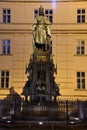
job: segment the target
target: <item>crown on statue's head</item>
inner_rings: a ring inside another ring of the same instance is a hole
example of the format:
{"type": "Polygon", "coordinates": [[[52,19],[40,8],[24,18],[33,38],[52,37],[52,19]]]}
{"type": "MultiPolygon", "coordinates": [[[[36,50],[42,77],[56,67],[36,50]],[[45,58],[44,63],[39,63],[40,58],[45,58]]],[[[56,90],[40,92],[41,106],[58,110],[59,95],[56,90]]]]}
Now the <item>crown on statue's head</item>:
{"type": "Polygon", "coordinates": [[[39,15],[44,15],[44,7],[43,9],[42,4],[39,9],[39,15]]]}

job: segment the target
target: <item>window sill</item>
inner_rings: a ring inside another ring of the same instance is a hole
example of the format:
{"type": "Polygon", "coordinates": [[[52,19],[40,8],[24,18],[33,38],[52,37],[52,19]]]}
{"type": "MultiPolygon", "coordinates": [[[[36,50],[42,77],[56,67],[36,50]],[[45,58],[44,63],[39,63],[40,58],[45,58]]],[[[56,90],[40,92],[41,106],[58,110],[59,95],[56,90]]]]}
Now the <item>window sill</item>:
{"type": "Polygon", "coordinates": [[[86,54],[74,54],[74,56],[87,56],[86,54]]]}
{"type": "Polygon", "coordinates": [[[12,56],[12,54],[0,54],[0,56],[12,56]]]}
{"type": "Polygon", "coordinates": [[[87,91],[87,89],[73,89],[76,91],[87,91]]]}

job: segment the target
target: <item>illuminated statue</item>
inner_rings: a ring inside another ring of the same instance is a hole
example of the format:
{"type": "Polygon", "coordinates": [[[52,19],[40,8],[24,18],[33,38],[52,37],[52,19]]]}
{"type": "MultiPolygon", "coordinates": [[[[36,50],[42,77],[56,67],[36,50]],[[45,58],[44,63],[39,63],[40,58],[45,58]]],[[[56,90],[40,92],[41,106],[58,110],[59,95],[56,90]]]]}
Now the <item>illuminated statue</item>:
{"type": "Polygon", "coordinates": [[[37,49],[38,47],[38,51],[40,48],[42,51],[46,51],[48,49],[51,39],[50,41],[51,37],[50,28],[51,23],[47,17],[45,16],[44,15],[44,8],[41,6],[40,5],[39,12],[39,16],[35,17],[35,23],[33,25],[33,35],[34,43],[37,49]]]}
{"type": "Polygon", "coordinates": [[[42,104],[44,102],[52,101],[54,96],[54,100],[56,101],[57,96],[59,96],[60,95],[59,90],[59,86],[56,84],[54,74],[57,74],[57,68],[55,68],[55,66],[53,62],[52,46],[51,35],[50,31],[51,23],[48,18],[44,16],[44,8],[41,6],[40,5],[38,12],[39,10],[39,14],[36,18],[35,16],[35,23],[34,23],[32,28],[33,34],[33,50],[34,48],[32,55],[31,55],[29,63],[27,67],[26,68],[26,73],[28,74],[27,79],[28,79],[25,84],[23,88],[22,96],[23,94],[25,97],[25,101],[28,101],[28,96],[29,98],[29,102],[34,102],[42,104]]]}

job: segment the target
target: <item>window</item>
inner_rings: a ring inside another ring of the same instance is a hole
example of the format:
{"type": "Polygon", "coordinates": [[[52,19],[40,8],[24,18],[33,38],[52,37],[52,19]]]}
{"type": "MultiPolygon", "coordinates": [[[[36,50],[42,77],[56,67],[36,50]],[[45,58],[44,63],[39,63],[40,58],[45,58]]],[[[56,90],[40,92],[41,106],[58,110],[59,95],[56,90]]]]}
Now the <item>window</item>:
{"type": "MultiPolygon", "coordinates": [[[[47,16],[49,18],[50,22],[53,22],[53,10],[49,9],[49,10],[46,9],[44,13],[46,17],[47,16]]],[[[39,15],[39,10],[37,9],[38,10],[34,10],[34,18],[39,15]]]]}
{"type": "Polygon", "coordinates": [[[10,54],[11,53],[11,49],[10,40],[3,40],[2,45],[2,54],[10,54]]]}
{"type": "Polygon", "coordinates": [[[9,71],[0,71],[0,88],[8,88],[9,86],[9,71]]]}
{"type": "Polygon", "coordinates": [[[53,10],[49,9],[51,10],[47,10],[46,8],[45,13],[45,14],[49,19],[52,24],[53,21],[53,10]]]}
{"type": "Polygon", "coordinates": [[[85,23],[85,9],[77,9],[77,23],[85,23]]]}
{"type": "Polygon", "coordinates": [[[34,18],[39,15],[39,10],[34,10],[34,18]]]}
{"type": "Polygon", "coordinates": [[[85,72],[77,72],[77,89],[85,89],[85,72]]]}
{"type": "Polygon", "coordinates": [[[9,9],[3,9],[2,14],[3,12],[3,23],[10,23],[11,21],[11,10],[9,9]]]}
{"type": "Polygon", "coordinates": [[[85,53],[85,41],[83,40],[79,40],[77,41],[76,54],[79,55],[84,55],[85,53]]]}

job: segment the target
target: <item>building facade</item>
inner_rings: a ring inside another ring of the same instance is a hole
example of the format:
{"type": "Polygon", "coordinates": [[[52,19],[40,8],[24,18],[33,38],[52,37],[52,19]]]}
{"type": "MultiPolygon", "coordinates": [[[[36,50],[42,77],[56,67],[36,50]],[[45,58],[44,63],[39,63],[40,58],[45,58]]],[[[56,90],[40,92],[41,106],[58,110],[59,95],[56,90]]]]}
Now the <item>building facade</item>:
{"type": "Polygon", "coordinates": [[[60,87],[60,91],[61,95],[59,98],[66,99],[86,99],[87,97],[87,61],[86,63],[87,57],[87,1],[85,0],[47,0],[49,1],[43,0],[1,0],[0,3],[0,98],[1,98],[5,97],[8,93],[11,86],[13,86],[18,93],[21,94],[24,85],[27,79],[27,75],[25,74],[26,68],[33,50],[32,39],[32,24],[34,23],[34,19],[37,14],[38,16],[38,9],[41,4],[44,8],[44,11],[45,15],[49,18],[52,23],[51,29],[52,39],[52,51],[55,65],[57,68],[57,75],[55,75],[55,79],[58,85],[59,83],[60,87]]]}

